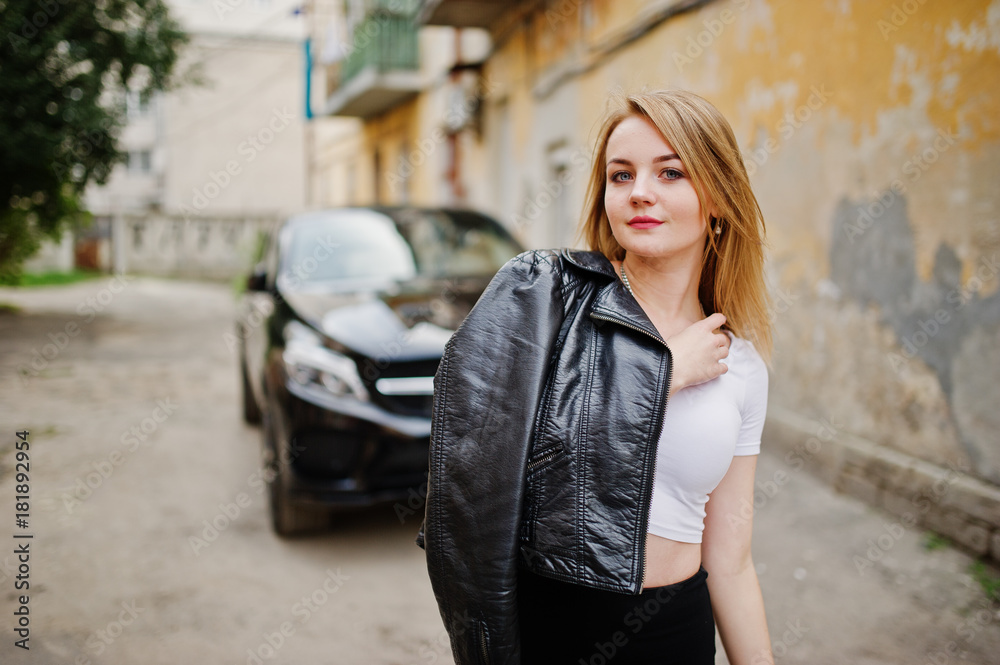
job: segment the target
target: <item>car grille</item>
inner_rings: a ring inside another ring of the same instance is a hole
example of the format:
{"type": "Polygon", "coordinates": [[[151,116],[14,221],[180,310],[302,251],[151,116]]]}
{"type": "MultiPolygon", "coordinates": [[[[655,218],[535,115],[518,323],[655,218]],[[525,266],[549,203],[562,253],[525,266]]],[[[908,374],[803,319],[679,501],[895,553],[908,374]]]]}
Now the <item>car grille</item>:
{"type": "Polygon", "coordinates": [[[431,417],[432,396],[430,392],[430,381],[437,369],[440,360],[436,358],[428,360],[393,362],[366,360],[361,363],[362,378],[374,401],[387,410],[404,415],[431,417]]]}
{"type": "Polygon", "coordinates": [[[306,477],[333,478],[346,478],[355,470],[362,451],[364,441],[361,433],[348,431],[334,431],[326,429],[308,429],[295,433],[292,442],[292,450],[297,451],[291,462],[298,473],[306,477]]]}

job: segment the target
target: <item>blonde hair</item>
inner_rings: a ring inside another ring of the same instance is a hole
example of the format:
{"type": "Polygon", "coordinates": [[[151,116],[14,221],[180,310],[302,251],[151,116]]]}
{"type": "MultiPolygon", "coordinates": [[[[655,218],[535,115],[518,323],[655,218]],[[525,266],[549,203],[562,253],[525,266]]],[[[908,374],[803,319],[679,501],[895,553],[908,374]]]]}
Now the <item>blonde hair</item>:
{"type": "Polygon", "coordinates": [[[722,312],[727,320],[725,327],[738,336],[750,340],[765,359],[769,358],[772,345],[768,293],[764,278],[764,248],[765,226],[761,211],[752,190],[736,139],[728,122],[714,106],[702,97],[686,91],[666,90],[615,96],[600,129],[589,182],[580,232],[590,249],[599,251],[610,260],[622,260],[626,252],[613,236],[605,208],[607,144],[611,133],[624,119],[634,116],[643,117],[652,123],[685,165],[706,215],[713,204],[719,215],[718,220],[706,220],[708,229],[699,285],[699,300],[706,313],[722,312]],[[714,232],[715,224],[721,224],[721,235],[714,232]]]}

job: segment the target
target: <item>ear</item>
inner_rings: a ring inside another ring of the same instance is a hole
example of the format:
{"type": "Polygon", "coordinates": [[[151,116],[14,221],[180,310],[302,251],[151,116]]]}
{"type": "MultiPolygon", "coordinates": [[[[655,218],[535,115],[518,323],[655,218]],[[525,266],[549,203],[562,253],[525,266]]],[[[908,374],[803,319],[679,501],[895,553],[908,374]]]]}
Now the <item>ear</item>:
{"type": "Polygon", "coordinates": [[[721,217],[719,209],[704,187],[700,187],[700,198],[703,203],[703,209],[707,217],[707,221],[710,226],[714,224],[717,219],[721,217]]]}
{"type": "Polygon", "coordinates": [[[707,214],[708,212],[709,223],[712,224],[721,217],[718,207],[710,200],[706,197],[707,204],[706,208],[707,214]]]}

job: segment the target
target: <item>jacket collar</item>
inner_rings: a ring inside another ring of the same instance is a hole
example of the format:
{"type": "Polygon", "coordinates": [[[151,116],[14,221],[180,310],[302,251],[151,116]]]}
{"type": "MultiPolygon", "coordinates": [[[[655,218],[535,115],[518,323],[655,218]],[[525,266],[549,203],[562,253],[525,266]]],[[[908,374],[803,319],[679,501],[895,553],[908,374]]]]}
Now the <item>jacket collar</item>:
{"type": "Polygon", "coordinates": [[[560,253],[566,261],[582,269],[602,275],[610,279],[608,283],[599,288],[590,308],[590,315],[601,320],[611,319],[619,323],[637,328],[662,342],[662,338],[644,311],[631,293],[626,288],[611,263],[601,252],[565,249],[560,253]]]}
{"type": "Polygon", "coordinates": [[[611,262],[599,251],[592,251],[574,250],[567,248],[563,248],[561,253],[564,258],[571,263],[583,269],[599,273],[611,278],[617,278],[617,275],[611,262]]]}

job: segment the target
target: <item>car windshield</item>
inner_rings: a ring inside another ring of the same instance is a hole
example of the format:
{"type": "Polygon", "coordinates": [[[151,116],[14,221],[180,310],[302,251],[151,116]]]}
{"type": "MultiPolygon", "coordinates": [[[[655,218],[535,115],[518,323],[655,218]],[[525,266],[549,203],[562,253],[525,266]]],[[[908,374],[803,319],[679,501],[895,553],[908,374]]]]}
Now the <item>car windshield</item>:
{"type": "Polygon", "coordinates": [[[287,247],[281,271],[285,278],[303,284],[348,280],[408,280],[420,276],[437,277],[491,276],[508,260],[520,251],[520,247],[498,224],[483,216],[472,212],[407,209],[392,210],[388,213],[360,209],[313,216],[296,222],[283,230],[289,237],[282,243],[287,247]]]}

